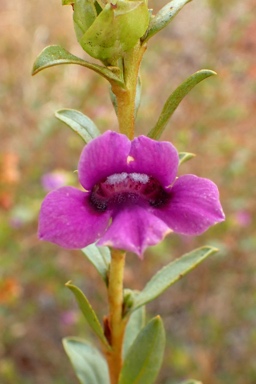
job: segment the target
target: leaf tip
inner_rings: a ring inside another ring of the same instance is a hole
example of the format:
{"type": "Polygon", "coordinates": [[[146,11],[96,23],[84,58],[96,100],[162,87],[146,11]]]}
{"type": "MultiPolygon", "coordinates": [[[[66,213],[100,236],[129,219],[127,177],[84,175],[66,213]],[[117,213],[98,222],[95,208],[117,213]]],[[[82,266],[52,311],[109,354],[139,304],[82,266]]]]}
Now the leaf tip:
{"type": "Polygon", "coordinates": [[[213,254],[218,252],[219,250],[218,248],[213,246],[208,245],[201,247],[207,250],[213,254]]]}

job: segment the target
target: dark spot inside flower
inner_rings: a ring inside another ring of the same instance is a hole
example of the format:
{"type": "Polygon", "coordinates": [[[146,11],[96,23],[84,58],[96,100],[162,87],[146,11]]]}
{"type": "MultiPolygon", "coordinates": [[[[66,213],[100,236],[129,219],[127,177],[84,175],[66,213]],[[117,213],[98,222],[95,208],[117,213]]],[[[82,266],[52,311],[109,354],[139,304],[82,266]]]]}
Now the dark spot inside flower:
{"type": "Polygon", "coordinates": [[[135,173],[128,173],[125,172],[117,174],[113,174],[95,185],[92,191],[90,199],[92,206],[98,211],[104,211],[109,208],[110,209],[130,205],[142,205],[147,204],[154,207],[161,207],[166,203],[169,196],[158,181],[152,177],[145,174],[135,173]]]}

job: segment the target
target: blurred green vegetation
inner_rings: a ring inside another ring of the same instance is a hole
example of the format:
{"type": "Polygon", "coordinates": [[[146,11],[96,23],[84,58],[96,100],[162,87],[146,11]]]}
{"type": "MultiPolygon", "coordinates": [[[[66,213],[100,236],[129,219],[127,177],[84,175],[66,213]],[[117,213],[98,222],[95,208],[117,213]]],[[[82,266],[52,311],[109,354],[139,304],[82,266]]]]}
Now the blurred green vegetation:
{"type": "MultiPolygon", "coordinates": [[[[148,250],[142,263],[135,255],[128,255],[125,280],[126,287],[141,289],[154,272],[172,259],[205,243],[219,247],[220,252],[206,262],[148,306],[148,314],[162,314],[167,331],[167,346],[164,364],[158,380],[158,384],[175,384],[190,376],[207,384],[256,384],[255,352],[256,346],[256,294],[255,173],[256,151],[254,138],[256,94],[256,39],[255,4],[253,0],[239,1],[202,0],[189,3],[168,28],[150,41],[142,66],[143,94],[137,121],[137,134],[146,134],[156,120],[166,99],[174,88],[196,70],[203,68],[217,70],[218,77],[207,79],[188,95],[173,116],[164,137],[173,142],[179,150],[196,153],[197,157],[180,167],[180,173],[191,173],[210,178],[218,184],[227,220],[196,239],[171,235],[162,244],[148,250]]],[[[105,288],[96,272],[80,252],[70,252],[53,245],[39,242],[36,235],[38,210],[45,193],[41,178],[47,173],[60,170],[75,180],[75,171],[83,142],[53,117],[54,111],[60,108],[72,108],[80,110],[94,120],[101,130],[112,129],[117,130],[117,121],[109,99],[107,82],[88,70],[77,66],[62,66],[50,69],[32,78],[30,74],[34,58],[48,44],[60,44],[79,57],[87,57],[76,42],[73,30],[71,8],[61,6],[60,0],[30,2],[22,0],[2,3],[0,10],[0,133],[1,137],[0,158],[0,330],[0,384],[65,384],[77,382],[61,345],[61,338],[70,334],[92,339],[70,293],[63,285],[70,279],[84,291],[101,318],[107,311],[105,288]]],[[[150,5],[159,7],[166,2],[152,0],[150,5]]]]}

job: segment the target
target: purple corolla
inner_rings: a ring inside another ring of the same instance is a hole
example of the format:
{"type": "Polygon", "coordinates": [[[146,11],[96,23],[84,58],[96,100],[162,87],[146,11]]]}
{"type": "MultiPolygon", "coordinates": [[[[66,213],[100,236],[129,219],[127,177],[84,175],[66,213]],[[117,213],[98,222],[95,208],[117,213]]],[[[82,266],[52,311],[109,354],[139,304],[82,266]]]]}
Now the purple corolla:
{"type": "Polygon", "coordinates": [[[192,175],[186,175],[176,178],[179,160],[178,153],[172,143],[156,141],[144,136],[140,136],[130,141],[125,135],[108,131],[86,145],[82,152],[78,167],[79,180],[85,191],[69,186],[60,188],[49,193],[42,203],[39,221],[39,238],[70,249],[79,249],[96,242],[98,246],[108,246],[133,252],[141,257],[147,247],[159,243],[170,231],[186,235],[198,235],[204,232],[212,225],[224,220],[224,215],[219,199],[218,189],[212,181],[192,175]]]}

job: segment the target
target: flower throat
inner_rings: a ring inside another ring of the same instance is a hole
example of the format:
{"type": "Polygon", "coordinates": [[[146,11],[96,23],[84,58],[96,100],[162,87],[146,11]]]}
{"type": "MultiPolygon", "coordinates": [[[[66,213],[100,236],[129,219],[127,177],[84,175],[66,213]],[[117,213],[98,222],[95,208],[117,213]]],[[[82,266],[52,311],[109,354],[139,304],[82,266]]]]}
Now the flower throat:
{"type": "Polygon", "coordinates": [[[148,204],[155,207],[160,207],[167,201],[167,194],[159,182],[159,181],[152,177],[142,173],[129,173],[123,172],[121,173],[113,174],[104,179],[94,186],[92,191],[90,200],[94,208],[99,211],[104,211],[109,208],[111,209],[119,207],[123,205],[135,205],[148,204]]]}

